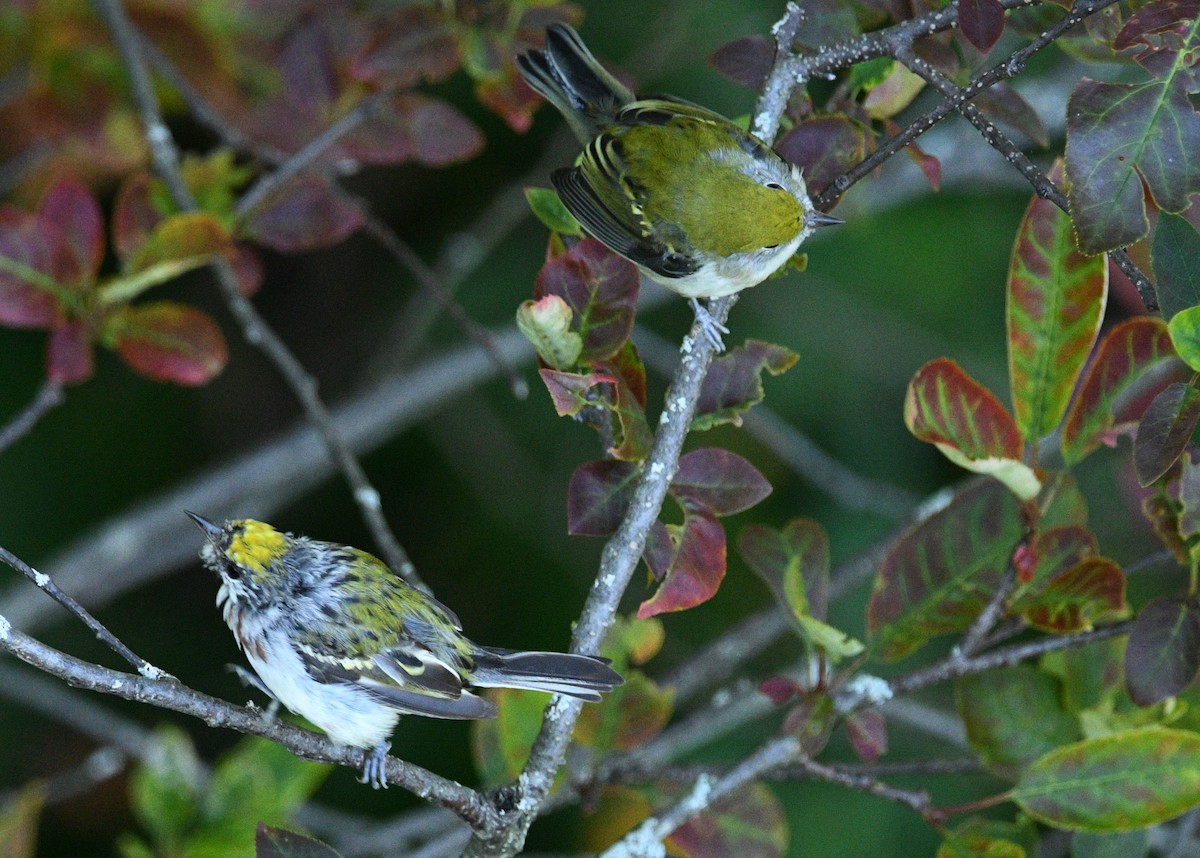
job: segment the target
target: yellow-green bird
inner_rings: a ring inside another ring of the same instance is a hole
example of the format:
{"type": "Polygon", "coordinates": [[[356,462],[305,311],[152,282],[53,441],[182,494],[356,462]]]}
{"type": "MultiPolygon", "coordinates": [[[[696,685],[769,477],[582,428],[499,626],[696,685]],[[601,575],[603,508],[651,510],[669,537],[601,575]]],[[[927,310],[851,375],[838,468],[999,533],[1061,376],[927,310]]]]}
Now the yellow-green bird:
{"type": "Polygon", "coordinates": [[[640,99],[599,65],[573,28],[559,23],[547,28],[545,48],[520,55],[517,65],[527,83],[560,111],[585,147],[576,166],[553,171],[551,180],[561,200],[589,234],[637,265],[647,277],[690,299],[705,336],[720,350],[722,328],[696,299],[725,296],[760,283],[786,262],[816,227],[842,222],[813,208],[799,169],[785,162],[766,143],[715,112],[680,99],[663,97],[640,99]]]}
{"type": "Polygon", "coordinates": [[[281,532],[268,524],[247,518],[218,525],[195,513],[187,512],[208,538],[200,554],[205,565],[221,577],[217,603],[264,689],[287,708],[312,722],[337,742],[364,750],[362,782],[385,788],[385,764],[390,738],[402,713],[450,719],[487,719],[497,715],[493,703],[472,693],[473,688],[498,687],[546,691],[594,702],[624,680],[603,658],[583,655],[509,650],[478,646],[463,634],[458,617],[432,597],[406,584],[375,556],[358,549],[281,532]]]}

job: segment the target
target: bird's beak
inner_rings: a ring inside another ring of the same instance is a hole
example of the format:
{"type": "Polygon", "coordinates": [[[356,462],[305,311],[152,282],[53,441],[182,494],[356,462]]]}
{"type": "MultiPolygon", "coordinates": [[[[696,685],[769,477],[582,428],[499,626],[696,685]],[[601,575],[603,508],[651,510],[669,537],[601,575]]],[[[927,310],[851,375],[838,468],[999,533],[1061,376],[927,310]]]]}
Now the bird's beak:
{"type": "Polygon", "coordinates": [[[193,520],[202,530],[210,540],[214,540],[218,538],[222,532],[222,528],[205,518],[195,513],[185,510],[185,514],[193,520]]]}
{"type": "Polygon", "coordinates": [[[815,227],[844,224],[843,220],[834,216],[819,211],[815,211],[806,218],[806,225],[810,227],[815,227]]]}

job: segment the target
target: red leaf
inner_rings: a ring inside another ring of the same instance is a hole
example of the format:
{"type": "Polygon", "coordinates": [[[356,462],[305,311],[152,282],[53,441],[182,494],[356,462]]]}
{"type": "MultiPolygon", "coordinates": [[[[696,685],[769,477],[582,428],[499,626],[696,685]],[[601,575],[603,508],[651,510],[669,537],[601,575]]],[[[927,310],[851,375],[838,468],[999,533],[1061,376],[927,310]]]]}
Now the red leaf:
{"type": "Polygon", "coordinates": [[[1200,661],[1200,614],[1194,606],[1171,599],[1158,599],[1147,604],[1139,614],[1126,646],[1125,657],[1126,686],[1131,699],[1140,706],[1149,706],[1180,693],[1195,678],[1200,661]]]}
{"type": "Polygon", "coordinates": [[[258,242],[283,253],[291,253],[333,246],[363,226],[363,216],[361,211],[332,191],[324,178],[308,175],[291,182],[274,197],[250,214],[245,226],[246,233],[258,242]]]}
{"type": "Polygon", "coordinates": [[[873,139],[870,127],[843,115],[804,118],[778,140],[774,147],[778,154],[790,163],[801,167],[810,192],[814,194],[827,188],[833,181],[867,156],[873,139]]]}
{"type": "Polygon", "coordinates": [[[1149,317],[1138,317],[1124,322],[1111,329],[1101,341],[1072,402],[1062,429],[1062,452],[1067,465],[1075,464],[1103,443],[1115,444],[1115,436],[1131,427],[1155,395],[1173,381],[1186,381],[1192,373],[1175,354],[1167,327],[1161,320],[1149,317]]]}
{"type": "Polygon", "coordinates": [[[667,526],[674,548],[673,561],[657,591],[639,606],[637,617],[644,618],[667,612],[684,610],[707,601],[717,592],[726,570],[726,541],[724,529],[718,520],[708,512],[699,509],[686,511],[683,526],[667,526]]]}
{"type": "Polygon", "coordinates": [[[1125,609],[1125,575],[1115,563],[1103,557],[1088,557],[1051,579],[1046,588],[1023,613],[1033,628],[1056,633],[1064,633],[1089,630],[1095,621],[1106,615],[1117,613],[1125,609]]]}
{"type": "Polygon", "coordinates": [[[472,122],[455,108],[443,101],[423,96],[405,94],[395,98],[388,109],[372,120],[364,123],[343,141],[342,146],[351,156],[364,163],[379,164],[397,164],[412,160],[430,167],[440,167],[463,161],[475,156],[484,147],[483,135],[472,122]]]}
{"type": "Polygon", "coordinates": [[[698,431],[726,423],[741,425],[742,415],[765,398],[762,380],[764,371],[776,377],[791,368],[798,359],[797,355],[785,347],[758,340],[751,339],[714,360],[703,381],[691,429],[698,431]]]}
{"type": "Polygon", "coordinates": [[[749,462],[736,454],[720,448],[705,448],[686,453],[680,458],[678,470],[670,486],[671,495],[681,501],[702,506],[715,515],[728,515],[749,509],[770,494],[771,486],[758,470],[749,462]]]}
{"type": "Polygon", "coordinates": [[[998,0],[959,0],[958,17],[959,27],[965,38],[983,54],[987,54],[998,40],[1004,29],[1004,10],[998,0]]]}
{"type": "Polygon", "coordinates": [[[46,278],[54,279],[54,258],[67,252],[64,241],[56,228],[29,214],[10,208],[0,208],[0,324],[16,327],[42,328],[51,326],[59,316],[58,304],[50,291],[32,283],[17,270],[11,270],[5,266],[5,262],[15,265],[15,269],[27,269],[46,278]]]}
{"type": "Polygon", "coordinates": [[[38,217],[45,223],[53,224],[61,233],[66,247],[70,252],[70,262],[56,267],[56,278],[65,285],[81,285],[93,282],[103,258],[105,237],[103,216],[95,199],[88,189],[73,179],[63,177],[43,194],[38,207],[38,217]]]}
{"type": "Polygon", "coordinates": [[[560,296],[572,309],[572,325],[583,338],[584,346],[580,360],[594,362],[610,358],[617,354],[632,328],[640,275],[634,265],[613,253],[595,239],[585,238],[566,252],[547,261],[538,274],[535,285],[535,298],[540,299],[551,294],[560,296]]]}
{"type": "Polygon", "coordinates": [[[115,341],[117,352],[133,370],[152,379],[192,386],[204,385],[220,372],[227,361],[226,343],[220,330],[208,315],[197,309],[172,302],[163,301],[122,308],[105,323],[105,338],[115,341]]]}
{"type": "Polygon", "coordinates": [[[47,375],[50,380],[66,384],[78,384],[90,379],[94,373],[94,357],[90,330],[82,321],[72,320],[56,326],[52,329],[47,346],[47,375]]]}
{"type": "Polygon", "coordinates": [[[614,532],[620,523],[629,505],[639,472],[635,463],[616,460],[600,460],[581,465],[572,475],[568,488],[568,532],[573,535],[606,536],[614,532]]]}

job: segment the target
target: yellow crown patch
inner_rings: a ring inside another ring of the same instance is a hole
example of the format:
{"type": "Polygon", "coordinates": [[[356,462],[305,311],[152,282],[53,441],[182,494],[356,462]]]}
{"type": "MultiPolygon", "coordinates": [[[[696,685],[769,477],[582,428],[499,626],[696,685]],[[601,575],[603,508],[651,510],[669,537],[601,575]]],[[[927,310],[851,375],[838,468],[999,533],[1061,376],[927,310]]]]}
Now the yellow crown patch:
{"type": "Polygon", "coordinates": [[[253,572],[260,573],[273,561],[285,552],[287,544],[285,536],[270,525],[259,521],[248,519],[239,523],[239,531],[232,537],[227,552],[228,557],[236,564],[253,572]]]}

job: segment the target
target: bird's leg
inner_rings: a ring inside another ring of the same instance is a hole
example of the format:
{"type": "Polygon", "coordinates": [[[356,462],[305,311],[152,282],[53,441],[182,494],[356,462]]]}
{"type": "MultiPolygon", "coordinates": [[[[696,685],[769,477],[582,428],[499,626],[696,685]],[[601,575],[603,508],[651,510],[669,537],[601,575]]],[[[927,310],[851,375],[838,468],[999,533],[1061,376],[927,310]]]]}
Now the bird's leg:
{"type": "Polygon", "coordinates": [[[724,346],[721,334],[729,334],[729,329],[715,319],[707,309],[700,302],[697,298],[693,297],[689,299],[697,321],[700,326],[702,335],[714,348],[718,352],[724,351],[724,346]]]}
{"type": "Polygon", "coordinates": [[[269,722],[274,720],[280,707],[280,702],[260,678],[254,672],[236,664],[226,664],[227,669],[238,677],[244,685],[255,688],[267,697],[270,702],[264,713],[264,719],[269,722]]]}
{"type": "Polygon", "coordinates": [[[386,759],[391,745],[384,741],[380,741],[374,748],[368,751],[364,750],[362,774],[358,782],[371,785],[373,789],[386,789],[388,785],[386,778],[386,759]]]}

